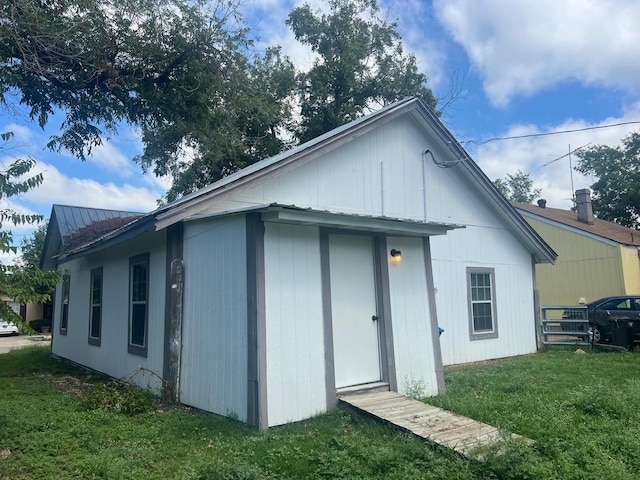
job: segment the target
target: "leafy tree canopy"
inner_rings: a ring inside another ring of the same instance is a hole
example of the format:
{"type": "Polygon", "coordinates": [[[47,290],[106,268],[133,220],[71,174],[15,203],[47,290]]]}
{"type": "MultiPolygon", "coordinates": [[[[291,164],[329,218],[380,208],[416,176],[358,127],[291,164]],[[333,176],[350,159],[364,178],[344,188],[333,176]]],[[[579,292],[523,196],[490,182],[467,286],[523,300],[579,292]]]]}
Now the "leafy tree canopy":
{"type": "MultiPolygon", "coordinates": [[[[37,268],[26,268],[20,265],[9,265],[0,263],[0,296],[10,299],[21,304],[32,302],[36,303],[50,301],[49,293],[60,280],[59,272],[55,271],[44,272],[37,268]]],[[[33,159],[15,159],[6,169],[0,172],[0,201],[22,194],[41,184],[43,179],[42,174],[28,176],[35,164],[33,159]]],[[[9,208],[0,209],[0,252],[4,254],[17,254],[17,248],[13,243],[12,231],[5,228],[7,223],[16,225],[33,224],[42,220],[42,216],[21,214],[9,208]]],[[[22,319],[6,304],[0,301],[0,318],[19,323],[22,319]]],[[[5,142],[9,141],[12,135],[8,132],[0,135],[1,140],[5,142]]]]}
{"type": "Polygon", "coordinates": [[[376,105],[380,106],[410,96],[420,96],[434,111],[437,101],[430,89],[426,87],[427,77],[418,71],[415,55],[405,54],[396,22],[390,22],[382,16],[376,0],[328,0],[329,13],[313,12],[309,4],[295,8],[290,14],[286,22],[292,30],[297,40],[311,48],[318,56],[311,69],[298,75],[298,93],[300,97],[302,121],[297,131],[298,138],[301,142],[314,138],[336,127],[349,122],[362,115],[376,105]]]}
{"type": "Polygon", "coordinates": [[[124,122],[140,128],[145,150],[136,160],[145,171],[149,170],[160,176],[170,175],[174,183],[164,199],[169,201],[200,188],[258,160],[276,154],[297,141],[305,141],[364,114],[378,106],[412,95],[418,95],[433,109],[437,101],[426,85],[426,76],[418,71],[415,57],[404,52],[396,24],[382,17],[376,0],[328,0],[329,14],[314,13],[307,4],[293,10],[286,21],[299,41],[309,46],[319,57],[309,72],[299,73],[278,48],[267,49],[263,54],[250,55],[251,43],[237,13],[238,0],[13,0],[0,3],[0,103],[10,105],[15,98],[28,109],[32,118],[43,128],[55,112],[64,115],[60,133],[49,140],[49,149],[66,149],[81,159],[124,122]]]}
{"type": "Polygon", "coordinates": [[[519,170],[515,175],[507,174],[506,179],[496,179],[493,183],[496,188],[510,201],[525,203],[530,203],[540,197],[541,193],[541,189],[537,188],[533,189],[533,182],[530,177],[530,175],[519,170]]]}
{"type": "Polygon", "coordinates": [[[293,67],[282,59],[277,49],[269,50],[265,56],[249,59],[243,54],[248,44],[244,29],[230,27],[237,24],[235,15],[238,0],[56,0],[13,0],[0,4],[0,102],[8,104],[16,94],[21,104],[29,108],[31,117],[43,128],[53,113],[59,111],[65,115],[60,134],[51,138],[48,146],[53,149],[66,149],[82,159],[122,122],[140,126],[146,150],[138,160],[144,169],[153,169],[158,175],[171,174],[176,181],[168,195],[169,199],[197,188],[260,158],[280,151],[284,147],[276,134],[287,117],[282,99],[292,89],[293,67]]]}
{"type": "Polygon", "coordinates": [[[579,159],[576,170],[586,175],[593,175],[599,179],[591,187],[593,193],[592,200],[592,205],[594,213],[598,218],[636,229],[640,229],[640,132],[635,132],[622,139],[622,145],[614,147],[603,145],[594,146],[575,152],[579,159]]]}

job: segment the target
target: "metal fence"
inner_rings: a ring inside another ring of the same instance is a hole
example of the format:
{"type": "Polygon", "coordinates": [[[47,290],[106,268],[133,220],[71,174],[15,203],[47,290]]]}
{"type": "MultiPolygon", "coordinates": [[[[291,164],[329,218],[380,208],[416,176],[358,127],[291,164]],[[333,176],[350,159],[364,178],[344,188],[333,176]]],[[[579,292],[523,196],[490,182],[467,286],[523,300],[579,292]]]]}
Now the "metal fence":
{"type": "Polygon", "coordinates": [[[554,306],[552,307],[541,307],[542,318],[541,321],[541,331],[542,343],[545,345],[580,345],[591,346],[591,336],[586,307],[566,306],[554,306]]]}

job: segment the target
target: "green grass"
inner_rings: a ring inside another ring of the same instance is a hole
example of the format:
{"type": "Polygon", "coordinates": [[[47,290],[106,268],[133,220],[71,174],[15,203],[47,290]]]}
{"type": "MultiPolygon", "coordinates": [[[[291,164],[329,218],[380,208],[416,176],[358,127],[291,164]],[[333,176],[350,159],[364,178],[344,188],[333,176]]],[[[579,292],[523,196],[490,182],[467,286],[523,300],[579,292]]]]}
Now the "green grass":
{"type": "Polygon", "coordinates": [[[640,442],[637,433],[640,422],[640,354],[594,353],[584,355],[562,352],[537,354],[478,366],[449,369],[446,373],[448,394],[427,401],[535,439],[535,445],[512,444],[502,455],[489,455],[484,463],[466,460],[448,450],[434,446],[395,429],[339,409],[328,414],[261,433],[233,420],[151,403],[146,395],[130,392],[50,359],[46,348],[32,347],[0,356],[0,479],[335,479],[550,479],[627,479],[636,478],[640,467],[640,442]]]}

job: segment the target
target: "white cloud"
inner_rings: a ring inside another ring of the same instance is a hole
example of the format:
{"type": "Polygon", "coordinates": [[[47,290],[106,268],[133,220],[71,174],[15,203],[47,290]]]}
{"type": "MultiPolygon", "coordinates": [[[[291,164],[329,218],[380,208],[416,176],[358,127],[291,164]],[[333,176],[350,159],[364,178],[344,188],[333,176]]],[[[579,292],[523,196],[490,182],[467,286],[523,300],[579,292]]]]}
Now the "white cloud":
{"type": "Polygon", "coordinates": [[[87,156],[87,161],[92,163],[109,172],[116,173],[121,177],[125,178],[133,175],[135,163],[124,154],[110,141],[103,139],[102,144],[92,149],[91,155],[87,156]]]}
{"type": "Polygon", "coordinates": [[[640,42],[640,3],[621,0],[547,0],[507,2],[503,0],[434,0],[435,11],[440,20],[453,37],[466,51],[471,63],[480,73],[485,91],[495,106],[506,106],[515,95],[529,96],[560,82],[577,81],[584,85],[613,87],[635,92],[640,91],[640,62],[630,61],[636,57],[637,46],[640,42]]]}
{"type": "MultiPolygon", "coordinates": [[[[619,145],[622,138],[638,128],[637,123],[608,128],[594,129],[565,134],[534,137],[491,142],[475,147],[471,145],[467,148],[472,156],[490,179],[505,178],[506,174],[514,174],[519,170],[530,175],[534,182],[534,188],[541,188],[543,197],[548,200],[548,207],[561,208],[569,208],[571,204],[572,190],[589,187],[595,180],[570,169],[570,156],[554,161],[560,157],[567,155],[569,151],[588,144],[595,145],[600,144],[614,146],[619,145]]],[[[544,129],[531,125],[513,125],[502,136],[516,136],[570,130],[575,130],[635,121],[640,117],[640,102],[629,107],[621,118],[607,118],[593,125],[583,120],[568,120],[556,125],[544,129]]],[[[577,155],[571,154],[571,163],[574,168],[577,163],[577,155]]]]}
{"type": "Polygon", "coordinates": [[[30,191],[23,196],[24,200],[37,204],[46,205],[49,209],[52,203],[98,208],[137,211],[144,212],[154,210],[157,205],[156,201],[164,193],[157,189],[153,190],[129,184],[117,185],[111,182],[107,183],[101,183],[92,179],[71,178],[64,175],[53,165],[44,163],[38,163],[38,170],[44,172],[44,180],[41,186],[30,191]]]}

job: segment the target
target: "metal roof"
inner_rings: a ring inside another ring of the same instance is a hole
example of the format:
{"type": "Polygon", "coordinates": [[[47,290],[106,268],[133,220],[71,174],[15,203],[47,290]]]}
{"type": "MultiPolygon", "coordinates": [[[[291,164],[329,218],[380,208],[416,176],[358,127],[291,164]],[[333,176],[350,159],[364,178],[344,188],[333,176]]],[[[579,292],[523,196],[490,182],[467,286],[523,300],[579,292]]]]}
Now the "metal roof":
{"type": "Polygon", "coordinates": [[[81,207],[53,204],[51,215],[43,249],[41,268],[55,268],[54,258],[61,253],[91,242],[126,225],[131,223],[143,216],[144,214],[135,212],[81,207]]]}

